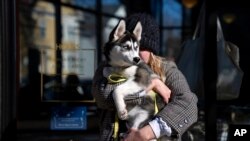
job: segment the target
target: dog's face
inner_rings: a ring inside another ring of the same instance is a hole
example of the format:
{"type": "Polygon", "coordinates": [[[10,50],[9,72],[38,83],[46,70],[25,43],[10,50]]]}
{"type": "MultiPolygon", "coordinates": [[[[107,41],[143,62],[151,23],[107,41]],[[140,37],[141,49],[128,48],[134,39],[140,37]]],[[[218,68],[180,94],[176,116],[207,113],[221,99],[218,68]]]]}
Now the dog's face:
{"type": "Polygon", "coordinates": [[[108,62],[111,66],[123,67],[127,67],[136,64],[140,61],[139,52],[139,42],[141,38],[142,27],[140,22],[137,23],[133,31],[133,33],[126,31],[125,21],[121,20],[114,30],[111,32],[108,43],[107,42],[104,49],[105,51],[104,53],[108,62]]]}

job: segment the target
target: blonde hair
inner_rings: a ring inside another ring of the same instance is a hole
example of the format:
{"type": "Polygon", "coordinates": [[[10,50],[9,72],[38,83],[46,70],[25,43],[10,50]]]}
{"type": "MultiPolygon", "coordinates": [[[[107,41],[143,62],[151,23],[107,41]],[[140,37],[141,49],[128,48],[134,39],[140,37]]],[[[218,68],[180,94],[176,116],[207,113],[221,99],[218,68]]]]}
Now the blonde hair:
{"type": "Polygon", "coordinates": [[[164,81],[165,77],[165,73],[163,68],[162,67],[162,58],[153,54],[154,53],[150,52],[150,56],[148,64],[153,71],[159,76],[160,76],[161,80],[164,81]]]}

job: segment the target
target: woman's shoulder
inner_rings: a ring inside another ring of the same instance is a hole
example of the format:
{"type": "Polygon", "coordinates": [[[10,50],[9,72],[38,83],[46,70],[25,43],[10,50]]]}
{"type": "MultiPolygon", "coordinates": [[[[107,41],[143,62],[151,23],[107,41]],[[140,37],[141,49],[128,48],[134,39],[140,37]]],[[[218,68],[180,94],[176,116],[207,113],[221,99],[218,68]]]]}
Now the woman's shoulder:
{"type": "Polygon", "coordinates": [[[98,67],[96,68],[94,78],[92,79],[97,80],[103,77],[103,70],[106,65],[107,67],[107,62],[103,61],[104,62],[99,63],[98,67]]]}
{"type": "Polygon", "coordinates": [[[166,69],[173,68],[177,68],[177,66],[173,59],[161,57],[163,67],[166,69]]]}

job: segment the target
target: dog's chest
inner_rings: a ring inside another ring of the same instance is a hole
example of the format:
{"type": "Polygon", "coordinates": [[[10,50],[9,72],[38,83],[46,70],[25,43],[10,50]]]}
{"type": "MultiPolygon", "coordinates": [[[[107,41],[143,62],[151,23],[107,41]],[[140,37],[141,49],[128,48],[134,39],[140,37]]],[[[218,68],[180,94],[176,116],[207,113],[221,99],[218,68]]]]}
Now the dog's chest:
{"type": "Polygon", "coordinates": [[[128,78],[128,79],[133,78],[134,78],[137,72],[138,67],[136,66],[131,66],[129,67],[124,69],[120,72],[121,74],[122,75],[128,78]]]}

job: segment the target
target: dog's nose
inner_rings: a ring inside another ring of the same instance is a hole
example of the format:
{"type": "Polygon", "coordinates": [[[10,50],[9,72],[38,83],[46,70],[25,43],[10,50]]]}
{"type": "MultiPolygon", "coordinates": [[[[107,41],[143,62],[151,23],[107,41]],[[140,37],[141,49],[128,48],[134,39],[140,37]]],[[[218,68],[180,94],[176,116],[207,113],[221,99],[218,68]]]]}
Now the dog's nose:
{"type": "Polygon", "coordinates": [[[137,63],[140,61],[140,57],[134,57],[133,60],[136,64],[137,63]]]}

